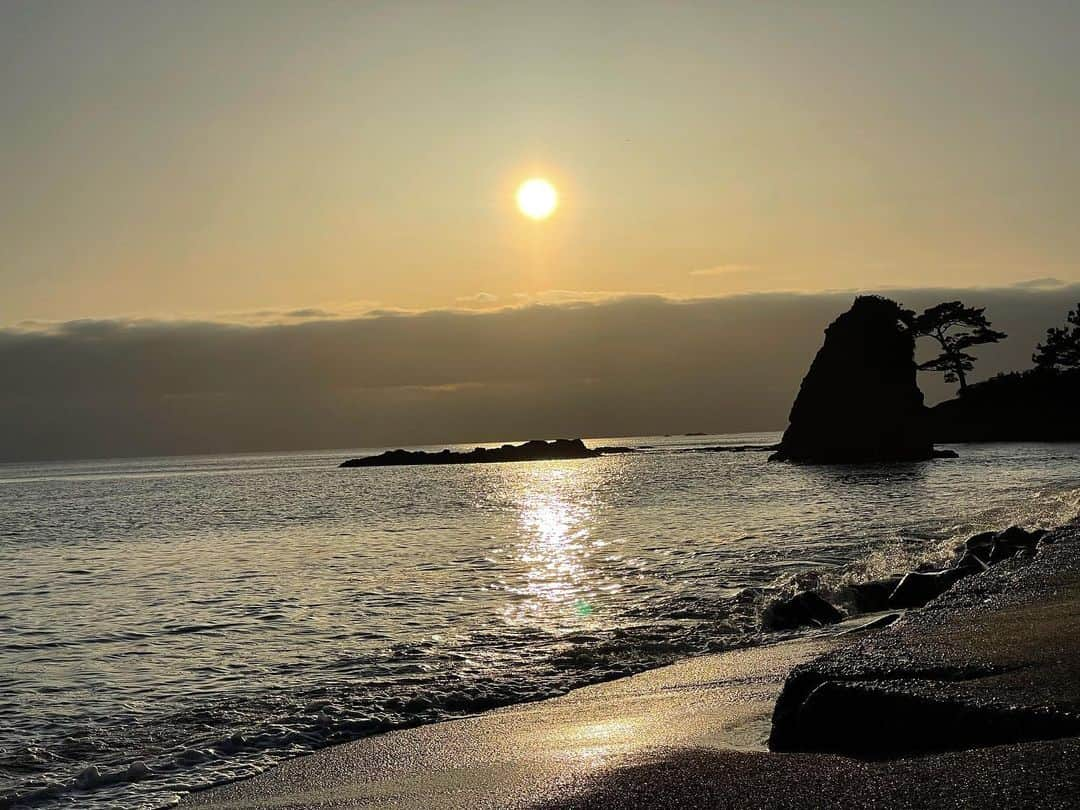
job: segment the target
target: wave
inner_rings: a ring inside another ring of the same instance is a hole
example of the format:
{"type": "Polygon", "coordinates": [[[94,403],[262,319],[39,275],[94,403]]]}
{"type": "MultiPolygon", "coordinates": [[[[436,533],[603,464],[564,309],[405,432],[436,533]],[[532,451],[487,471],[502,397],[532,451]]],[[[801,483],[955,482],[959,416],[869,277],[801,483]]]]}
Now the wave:
{"type": "MultiPolygon", "coordinates": [[[[866,555],[825,568],[787,559],[780,567],[791,566],[761,586],[731,587],[730,583],[705,583],[696,591],[667,594],[628,611],[617,626],[544,634],[532,629],[496,636],[477,634],[462,640],[459,651],[442,657],[424,644],[398,644],[389,650],[386,661],[338,661],[327,664],[327,678],[316,688],[234,695],[112,729],[72,730],[49,749],[31,746],[0,752],[0,770],[20,778],[21,784],[0,795],[0,808],[71,803],[76,797],[81,806],[149,808],[177,802],[183,793],[256,774],[285,759],[333,745],[395,729],[462,717],[502,706],[551,698],[585,685],[621,677],[690,657],[814,631],[768,633],[762,620],[772,603],[801,591],[813,591],[855,616],[858,612],[848,596],[855,585],[922,567],[942,567],[955,560],[965,539],[978,532],[1018,524],[1030,528],[1051,528],[1074,520],[1080,512],[1080,488],[1038,491],[1020,505],[996,506],[950,525],[922,526],[884,538],[868,538],[866,555]],[[165,730],[182,730],[183,745],[160,744],[165,730]],[[524,650],[543,650],[523,668],[524,650]],[[124,751],[139,751],[138,759],[126,759],[124,751]]],[[[206,632],[216,627],[178,624],[164,631],[179,634],[206,632]]]]}

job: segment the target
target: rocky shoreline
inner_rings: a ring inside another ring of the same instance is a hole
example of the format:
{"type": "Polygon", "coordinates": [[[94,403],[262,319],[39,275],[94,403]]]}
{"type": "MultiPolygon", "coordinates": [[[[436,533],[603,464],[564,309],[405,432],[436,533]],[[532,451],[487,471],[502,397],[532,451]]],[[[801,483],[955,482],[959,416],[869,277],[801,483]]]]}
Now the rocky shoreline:
{"type": "MultiPolygon", "coordinates": [[[[856,614],[898,611],[922,607],[945,592],[965,577],[987,571],[993,566],[1015,557],[1032,558],[1061,534],[1042,529],[1026,530],[1018,525],[1003,530],[982,532],[971,537],[954,552],[953,559],[945,565],[926,564],[906,573],[850,585],[841,591],[835,605],[824,595],[812,590],[802,591],[788,598],[776,600],[766,606],[762,619],[766,630],[785,630],[834,624],[856,614]]],[[[892,613],[875,619],[876,626],[883,626],[900,617],[901,613],[892,613]]]]}
{"type": "Polygon", "coordinates": [[[984,553],[991,565],[970,575],[884,632],[867,635],[796,668],[788,678],[774,711],[769,747],[775,751],[832,752],[871,760],[1080,736],[1080,552],[1080,528],[1073,526],[1049,532],[1022,533],[1014,528],[993,536],[978,535],[968,541],[965,559],[984,553]]]}

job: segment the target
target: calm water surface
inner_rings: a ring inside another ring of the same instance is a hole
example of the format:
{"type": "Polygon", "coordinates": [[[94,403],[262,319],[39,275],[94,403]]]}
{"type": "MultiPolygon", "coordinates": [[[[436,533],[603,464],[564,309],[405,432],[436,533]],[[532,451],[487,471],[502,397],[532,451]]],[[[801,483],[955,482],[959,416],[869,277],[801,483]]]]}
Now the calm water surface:
{"type": "Polygon", "coordinates": [[[0,806],[18,800],[28,806],[133,808],[166,806],[194,787],[258,772],[286,757],[379,731],[538,698],[695,654],[763,640],[758,617],[764,600],[798,582],[828,587],[901,569],[947,551],[972,531],[1015,523],[1050,527],[1076,516],[1080,499],[1080,445],[962,445],[958,460],[892,466],[814,467],[768,464],[764,453],[677,452],[679,448],[776,441],[773,435],[602,440],[649,449],[637,454],[567,462],[339,470],[334,465],[357,451],[0,466],[0,806]]]}

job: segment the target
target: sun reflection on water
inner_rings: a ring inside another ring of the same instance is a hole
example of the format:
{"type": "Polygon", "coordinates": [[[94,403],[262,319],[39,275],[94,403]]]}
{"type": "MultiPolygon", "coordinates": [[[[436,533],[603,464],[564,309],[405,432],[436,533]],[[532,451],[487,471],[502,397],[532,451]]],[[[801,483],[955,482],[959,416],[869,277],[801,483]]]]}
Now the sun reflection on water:
{"type": "Polygon", "coordinates": [[[590,562],[592,553],[604,544],[592,536],[590,526],[597,505],[593,477],[581,465],[541,470],[520,483],[520,495],[516,498],[517,520],[521,533],[514,555],[523,567],[523,578],[508,590],[518,598],[506,610],[506,619],[513,623],[540,625],[553,630],[576,625],[591,619],[597,611],[594,600],[600,584],[590,562]]]}

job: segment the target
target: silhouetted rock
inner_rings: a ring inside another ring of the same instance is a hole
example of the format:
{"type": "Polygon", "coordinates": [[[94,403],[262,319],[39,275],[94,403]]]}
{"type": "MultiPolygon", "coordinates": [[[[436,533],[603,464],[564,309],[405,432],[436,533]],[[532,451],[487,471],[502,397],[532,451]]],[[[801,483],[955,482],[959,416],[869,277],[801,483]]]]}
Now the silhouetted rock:
{"type": "Polygon", "coordinates": [[[966,551],[954,567],[955,568],[962,571],[966,574],[973,573],[979,573],[989,569],[989,554],[982,556],[976,552],[966,551]]]}
{"type": "Polygon", "coordinates": [[[102,782],[102,774],[96,766],[91,766],[86,768],[77,775],[75,781],[75,786],[82,790],[88,790],[98,785],[102,782]]]}
{"type": "Polygon", "coordinates": [[[766,630],[787,630],[805,626],[820,626],[837,623],[845,618],[844,613],[813,592],[808,591],[797,594],[789,599],[774,602],[767,606],[763,618],[763,624],[766,630]]]}
{"type": "Polygon", "coordinates": [[[1042,530],[1035,530],[1030,532],[1018,526],[1012,526],[995,535],[993,539],[993,545],[989,553],[988,562],[992,564],[1008,559],[1023,551],[1034,553],[1040,539],[1046,532],[1042,530]]]}
{"type": "Polygon", "coordinates": [[[837,463],[931,459],[934,453],[927,425],[923,396],[916,383],[916,365],[914,361],[914,334],[910,326],[911,313],[902,309],[896,302],[875,296],[859,296],[849,311],[841,315],[825,330],[825,339],[800,387],[790,415],[790,423],[772,459],[822,463],[837,463]]]}
{"type": "Polygon", "coordinates": [[[841,595],[845,605],[850,605],[857,613],[868,613],[883,610],[890,606],[889,599],[902,578],[902,574],[890,577],[862,582],[848,586],[841,595]]]}
{"type": "Polygon", "coordinates": [[[621,454],[628,454],[638,452],[635,448],[620,446],[600,446],[595,448],[596,452],[602,455],[621,454]]]}
{"type": "Polygon", "coordinates": [[[1021,373],[1003,374],[986,381],[970,385],[957,397],[937,405],[928,411],[932,439],[939,442],[1028,441],[1080,441],[1080,420],[1076,415],[1080,398],[1080,371],[1054,371],[1037,369],[1021,373]]]}
{"type": "Polygon", "coordinates": [[[602,455],[600,451],[587,448],[581,439],[558,439],[553,441],[533,440],[520,445],[505,444],[498,448],[477,448],[467,453],[453,452],[448,449],[433,453],[423,451],[391,450],[376,456],[352,459],[343,462],[339,467],[362,467],[485,463],[592,458],[602,455]]]}
{"type": "Polygon", "coordinates": [[[986,531],[973,536],[966,541],[965,546],[967,551],[976,553],[984,559],[988,558],[990,552],[993,547],[995,539],[998,533],[993,531],[986,531]]]}
{"type": "Polygon", "coordinates": [[[955,568],[932,572],[910,572],[903,577],[888,601],[890,607],[901,608],[921,607],[944,592],[969,572],[963,569],[955,568]]]}

